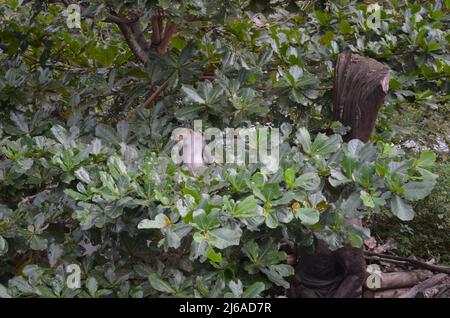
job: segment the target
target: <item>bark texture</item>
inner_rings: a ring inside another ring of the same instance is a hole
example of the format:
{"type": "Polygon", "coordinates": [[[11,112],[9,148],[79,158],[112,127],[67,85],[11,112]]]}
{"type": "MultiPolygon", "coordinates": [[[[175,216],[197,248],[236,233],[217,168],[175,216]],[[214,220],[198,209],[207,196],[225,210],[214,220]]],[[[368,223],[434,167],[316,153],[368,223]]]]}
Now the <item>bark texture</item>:
{"type": "Polygon", "coordinates": [[[334,82],[333,87],[333,109],[334,117],[343,124],[351,127],[350,133],[344,137],[346,141],[353,139],[359,139],[364,142],[368,142],[374,128],[378,112],[383,102],[388,90],[389,78],[389,68],[385,65],[373,59],[364,57],[347,51],[339,55],[336,65],[334,82]]]}
{"type": "MultiPolygon", "coordinates": [[[[364,57],[346,50],[339,55],[336,64],[333,91],[333,111],[335,118],[347,126],[351,126],[351,131],[345,136],[343,140],[359,139],[364,142],[368,142],[376,121],[378,112],[383,103],[388,90],[389,76],[389,67],[373,59],[364,57]]],[[[348,298],[357,298],[362,297],[362,288],[366,274],[365,271],[366,267],[362,248],[354,248],[347,244],[336,251],[330,251],[325,242],[318,240],[315,247],[315,252],[311,254],[303,248],[299,252],[299,260],[296,270],[296,283],[294,294],[298,297],[314,298],[321,297],[348,298]]],[[[361,225],[361,219],[348,219],[345,223],[361,225]]]]}

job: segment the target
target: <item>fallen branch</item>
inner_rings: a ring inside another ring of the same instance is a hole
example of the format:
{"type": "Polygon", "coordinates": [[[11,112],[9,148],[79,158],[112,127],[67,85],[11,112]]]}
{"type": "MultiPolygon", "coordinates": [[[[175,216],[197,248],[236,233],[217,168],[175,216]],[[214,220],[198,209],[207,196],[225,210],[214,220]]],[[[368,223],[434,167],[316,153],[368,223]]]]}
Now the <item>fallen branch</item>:
{"type": "Polygon", "coordinates": [[[434,276],[426,280],[410,289],[409,291],[404,293],[397,298],[415,298],[418,293],[423,291],[436,285],[443,281],[448,275],[446,274],[442,273],[434,276]]]}
{"type": "Polygon", "coordinates": [[[450,274],[450,268],[448,267],[429,264],[428,264],[424,262],[412,259],[405,257],[383,254],[375,253],[376,252],[365,251],[366,255],[379,257],[379,260],[386,260],[388,259],[400,261],[404,261],[421,268],[428,269],[432,271],[443,273],[450,274]]]}

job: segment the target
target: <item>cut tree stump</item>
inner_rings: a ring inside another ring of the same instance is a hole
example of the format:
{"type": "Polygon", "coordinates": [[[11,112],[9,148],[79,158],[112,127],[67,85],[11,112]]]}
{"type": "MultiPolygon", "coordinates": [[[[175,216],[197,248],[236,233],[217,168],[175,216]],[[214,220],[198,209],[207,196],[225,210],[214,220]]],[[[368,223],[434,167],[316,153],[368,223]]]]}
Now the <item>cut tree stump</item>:
{"type": "MultiPolygon", "coordinates": [[[[364,57],[346,50],[339,55],[336,64],[333,91],[333,112],[336,119],[346,126],[350,126],[351,130],[344,138],[344,140],[359,139],[364,142],[368,142],[376,121],[377,115],[387,93],[389,81],[389,68],[373,59],[364,57]]],[[[342,297],[349,298],[362,297],[362,288],[365,276],[366,267],[362,248],[353,248],[348,244],[337,251],[331,252],[323,241],[317,240],[315,253],[311,254],[305,249],[299,249],[299,260],[296,270],[296,275],[300,283],[295,289],[295,294],[301,297],[342,297]]],[[[361,219],[348,219],[345,223],[361,225],[361,219]]]]}
{"type": "Polygon", "coordinates": [[[359,139],[364,142],[368,142],[373,130],[379,110],[388,91],[389,79],[389,68],[385,65],[373,59],[360,56],[349,51],[346,51],[339,55],[336,64],[333,88],[333,111],[334,117],[346,126],[351,127],[351,131],[344,138],[344,140],[359,139]]]}

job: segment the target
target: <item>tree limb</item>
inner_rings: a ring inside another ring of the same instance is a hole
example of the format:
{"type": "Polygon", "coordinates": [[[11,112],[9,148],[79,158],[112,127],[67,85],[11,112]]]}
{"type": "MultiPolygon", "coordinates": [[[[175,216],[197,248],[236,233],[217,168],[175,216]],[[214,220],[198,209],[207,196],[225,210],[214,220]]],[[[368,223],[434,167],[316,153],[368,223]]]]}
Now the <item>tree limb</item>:
{"type": "Polygon", "coordinates": [[[166,89],[169,83],[169,82],[167,79],[162,85],[157,88],[155,92],[144,102],[143,107],[148,108],[149,108],[152,102],[166,89]]]}
{"type": "MultiPolygon", "coordinates": [[[[129,20],[119,17],[112,12],[102,21],[109,23],[113,23],[117,24],[120,30],[125,38],[126,42],[135,56],[146,66],[150,63],[149,59],[146,52],[145,45],[146,42],[142,32],[139,27],[138,22],[139,16],[134,15],[133,19],[129,20]]],[[[50,3],[56,3],[60,2],[67,6],[73,3],[75,3],[70,0],[51,0],[50,3]]]]}
{"type": "Polygon", "coordinates": [[[133,53],[140,61],[144,63],[144,67],[148,65],[150,61],[148,56],[144,48],[140,45],[133,32],[129,25],[125,23],[117,23],[118,26],[124,36],[127,43],[133,53]]]}
{"type": "Polygon", "coordinates": [[[145,38],[143,30],[142,30],[139,21],[140,23],[140,16],[139,14],[134,12],[133,14],[132,12],[132,19],[129,23],[131,29],[135,36],[137,41],[142,48],[147,51],[150,47],[150,45],[146,39],[145,38]]]}

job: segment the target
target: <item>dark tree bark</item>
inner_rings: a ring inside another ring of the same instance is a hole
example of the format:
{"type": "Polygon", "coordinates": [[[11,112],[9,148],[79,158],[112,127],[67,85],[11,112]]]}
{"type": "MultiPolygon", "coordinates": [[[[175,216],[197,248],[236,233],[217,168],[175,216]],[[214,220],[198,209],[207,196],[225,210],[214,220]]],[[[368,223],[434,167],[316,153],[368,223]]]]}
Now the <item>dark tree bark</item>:
{"type": "Polygon", "coordinates": [[[347,51],[339,55],[336,65],[334,82],[333,87],[333,109],[334,117],[343,124],[351,127],[350,133],[344,137],[346,141],[353,139],[359,139],[364,142],[368,142],[374,128],[378,112],[383,102],[388,90],[389,80],[389,68],[385,65],[373,59],[360,56],[349,51],[347,51]]]}
{"type": "MultiPolygon", "coordinates": [[[[377,115],[387,93],[389,80],[389,67],[372,59],[360,56],[349,51],[345,51],[339,55],[336,63],[333,93],[333,111],[335,118],[351,128],[350,133],[345,136],[343,140],[359,139],[364,142],[368,142],[376,121],[377,115]]],[[[311,254],[305,249],[299,250],[299,262],[295,272],[299,283],[295,289],[295,294],[299,297],[325,297],[348,298],[362,297],[362,288],[365,277],[365,262],[362,248],[355,248],[347,244],[336,251],[330,251],[325,242],[318,240],[316,244],[315,252],[311,254]]],[[[345,223],[361,225],[361,219],[348,219],[345,223]]]]}

